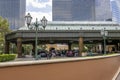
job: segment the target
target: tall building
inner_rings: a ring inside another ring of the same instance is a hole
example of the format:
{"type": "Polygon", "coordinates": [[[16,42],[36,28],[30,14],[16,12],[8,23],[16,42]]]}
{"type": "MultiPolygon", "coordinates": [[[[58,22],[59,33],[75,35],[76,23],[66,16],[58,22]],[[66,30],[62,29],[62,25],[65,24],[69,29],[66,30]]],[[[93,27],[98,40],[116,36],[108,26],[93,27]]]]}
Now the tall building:
{"type": "Polygon", "coordinates": [[[113,0],[115,1],[111,1],[112,10],[113,18],[112,17],[113,21],[120,23],[120,8],[119,4],[120,6],[120,1],[118,0],[113,0]]]}
{"type": "Polygon", "coordinates": [[[0,16],[2,16],[4,18],[8,19],[10,25],[10,29],[12,30],[16,30],[22,26],[23,26],[25,21],[24,20],[25,13],[26,7],[26,0],[0,0],[0,16]]]}
{"type": "Polygon", "coordinates": [[[53,3],[52,7],[53,17],[53,21],[101,21],[113,18],[111,16],[110,1],[111,0],[52,0],[52,5],[53,3]]]}
{"type": "Polygon", "coordinates": [[[95,0],[95,17],[96,21],[111,21],[112,19],[112,12],[110,2],[110,0],[95,0]]]}

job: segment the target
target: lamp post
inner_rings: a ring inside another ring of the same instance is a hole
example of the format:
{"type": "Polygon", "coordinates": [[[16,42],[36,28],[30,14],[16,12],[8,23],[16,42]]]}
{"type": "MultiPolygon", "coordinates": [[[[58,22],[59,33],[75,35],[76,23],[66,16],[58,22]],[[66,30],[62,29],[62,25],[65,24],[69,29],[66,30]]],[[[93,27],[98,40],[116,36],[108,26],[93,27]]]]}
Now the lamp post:
{"type": "Polygon", "coordinates": [[[45,30],[45,29],[47,25],[47,19],[45,17],[44,15],[41,21],[42,26],[44,30],[45,30]]]}
{"type": "MultiPolygon", "coordinates": [[[[37,46],[38,42],[37,43],[38,39],[38,28],[40,24],[38,23],[38,19],[36,17],[36,20],[34,24],[35,28],[35,59],[37,60],[38,59],[37,52],[38,54],[37,50],[37,46]]],[[[29,29],[31,28],[29,27],[31,23],[32,19],[31,15],[30,14],[29,12],[25,17],[28,28],[29,29]]],[[[44,15],[41,21],[42,26],[44,29],[45,30],[47,24],[47,20],[44,15]]]]}
{"type": "Polygon", "coordinates": [[[106,54],[106,38],[108,34],[108,31],[102,30],[101,29],[101,34],[103,38],[104,42],[104,54],[106,54]]]}
{"type": "Polygon", "coordinates": [[[36,61],[38,59],[37,54],[38,53],[37,51],[37,47],[38,41],[37,43],[38,39],[38,26],[41,24],[38,24],[38,21],[36,17],[36,22],[34,23],[35,29],[35,55],[36,61]]]}
{"type": "MultiPolygon", "coordinates": [[[[38,53],[37,50],[37,45],[38,41],[37,43],[38,39],[38,27],[40,24],[38,22],[37,17],[36,20],[34,24],[35,28],[35,59],[37,60],[38,59],[37,54],[38,53]]],[[[32,18],[29,12],[25,17],[26,18],[26,22],[29,29],[30,23],[31,25],[32,18]]]]}
{"type": "Polygon", "coordinates": [[[29,12],[25,17],[25,19],[27,24],[28,30],[31,23],[32,19],[32,18],[29,12]]]}

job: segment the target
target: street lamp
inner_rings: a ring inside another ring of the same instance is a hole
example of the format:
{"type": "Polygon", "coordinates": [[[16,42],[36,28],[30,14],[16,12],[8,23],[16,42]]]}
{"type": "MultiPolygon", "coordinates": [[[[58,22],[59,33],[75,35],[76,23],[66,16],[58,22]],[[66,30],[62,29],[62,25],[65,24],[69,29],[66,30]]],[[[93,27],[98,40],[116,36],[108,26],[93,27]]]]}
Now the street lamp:
{"type": "Polygon", "coordinates": [[[41,21],[42,26],[44,29],[44,31],[47,25],[47,19],[45,17],[44,15],[41,21]]]}
{"type": "Polygon", "coordinates": [[[101,29],[101,34],[104,40],[104,54],[106,54],[106,38],[108,34],[108,31],[102,30],[101,29]]]}
{"type": "Polygon", "coordinates": [[[31,25],[32,18],[29,12],[25,17],[28,29],[29,29],[30,23],[31,25]]]}
{"type": "MultiPolygon", "coordinates": [[[[38,22],[37,17],[36,20],[34,24],[35,28],[35,59],[37,60],[38,59],[37,54],[38,53],[37,51],[37,47],[38,41],[37,43],[38,39],[38,28],[40,24],[38,22]]],[[[30,14],[29,12],[25,17],[28,28],[29,29],[31,28],[29,27],[31,23],[32,19],[31,15],[30,14]]],[[[47,24],[47,20],[44,15],[41,21],[42,26],[44,29],[45,30],[47,24]]]]}
{"type": "MultiPolygon", "coordinates": [[[[37,43],[38,37],[38,27],[40,24],[38,22],[37,17],[36,20],[34,24],[35,28],[35,59],[37,60],[38,59],[37,54],[37,45],[38,41],[37,43]]],[[[30,23],[31,25],[32,18],[29,12],[25,17],[26,18],[26,22],[29,29],[30,23]]]]}

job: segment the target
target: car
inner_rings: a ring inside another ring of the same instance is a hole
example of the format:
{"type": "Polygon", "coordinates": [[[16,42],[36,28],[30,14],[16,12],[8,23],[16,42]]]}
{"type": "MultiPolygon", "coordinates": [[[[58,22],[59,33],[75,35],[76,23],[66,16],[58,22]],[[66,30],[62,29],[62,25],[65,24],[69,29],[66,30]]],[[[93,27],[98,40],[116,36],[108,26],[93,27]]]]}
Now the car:
{"type": "Polygon", "coordinates": [[[44,50],[40,50],[38,53],[38,54],[40,58],[45,57],[47,57],[47,52],[44,50]]]}

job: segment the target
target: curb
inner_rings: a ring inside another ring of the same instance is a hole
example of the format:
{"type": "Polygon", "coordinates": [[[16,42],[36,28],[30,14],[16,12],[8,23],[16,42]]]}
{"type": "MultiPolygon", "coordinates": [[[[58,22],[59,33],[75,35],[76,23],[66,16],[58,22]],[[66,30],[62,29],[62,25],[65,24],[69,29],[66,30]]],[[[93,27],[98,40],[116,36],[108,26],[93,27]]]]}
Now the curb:
{"type": "Polygon", "coordinates": [[[112,79],[112,80],[116,80],[118,76],[120,73],[120,66],[119,68],[112,79]]]}

